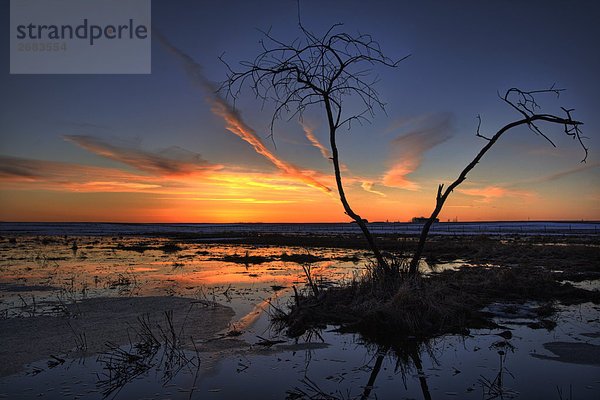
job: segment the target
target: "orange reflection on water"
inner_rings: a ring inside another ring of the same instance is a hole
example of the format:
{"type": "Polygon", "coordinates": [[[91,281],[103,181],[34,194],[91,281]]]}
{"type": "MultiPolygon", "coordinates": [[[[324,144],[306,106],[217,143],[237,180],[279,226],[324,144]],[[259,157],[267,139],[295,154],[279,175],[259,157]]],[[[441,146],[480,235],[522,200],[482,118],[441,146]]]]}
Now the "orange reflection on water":
{"type": "Polygon", "coordinates": [[[288,288],[292,285],[303,288],[306,280],[301,264],[289,260],[296,256],[313,256],[319,258],[307,265],[318,280],[338,281],[360,270],[362,263],[335,260],[334,258],[349,255],[361,257],[360,253],[352,250],[240,245],[221,245],[150,238],[80,237],[20,237],[6,238],[0,242],[0,311],[16,314],[23,309],[23,298],[28,304],[35,303],[37,312],[43,312],[44,305],[64,301],[74,301],[89,297],[162,295],[200,298],[226,303],[242,298],[248,303],[262,309],[265,299],[271,298],[280,287],[288,288]]]}
{"type": "Polygon", "coordinates": [[[240,331],[244,331],[251,327],[259,319],[261,315],[270,304],[278,298],[288,294],[292,290],[288,289],[277,291],[267,299],[255,305],[251,311],[241,318],[235,323],[235,328],[240,331]]]}

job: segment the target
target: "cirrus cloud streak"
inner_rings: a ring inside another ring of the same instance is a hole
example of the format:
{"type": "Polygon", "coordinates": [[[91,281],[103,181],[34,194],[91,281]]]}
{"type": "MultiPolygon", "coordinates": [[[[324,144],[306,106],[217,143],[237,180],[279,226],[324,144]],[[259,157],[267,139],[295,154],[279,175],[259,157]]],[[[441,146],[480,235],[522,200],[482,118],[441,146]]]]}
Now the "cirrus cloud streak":
{"type": "Polygon", "coordinates": [[[177,147],[171,147],[167,149],[156,152],[146,151],[112,143],[98,137],[83,135],[62,135],[62,139],[72,142],[81,147],[93,153],[128,165],[138,170],[157,176],[167,176],[172,177],[203,173],[208,171],[222,169],[222,165],[214,165],[204,160],[199,154],[177,147]]]}
{"type": "Polygon", "coordinates": [[[389,160],[390,167],[385,173],[382,180],[383,184],[390,187],[395,187],[414,191],[420,188],[419,184],[406,176],[417,170],[422,162],[426,151],[449,139],[452,135],[452,115],[445,113],[441,113],[434,115],[426,115],[420,118],[412,119],[401,125],[404,126],[407,124],[416,125],[409,133],[392,140],[390,145],[389,160]]]}
{"type": "Polygon", "coordinates": [[[524,190],[520,190],[508,189],[504,187],[498,186],[486,186],[488,187],[479,188],[461,189],[463,188],[455,189],[460,193],[472,196],[482,197],[481,201],[486,202],[490,202],[495,199],[505,197],[515,197],[523,199],[530,200],[536,198],[537,194],[533,192],[524,190]]]}
{"type": "Polygon", "coordinates": [[[168,40],[155,30],[151,33],[167,51],[177,57],[181,62],[188,75],[194,84],[205,92],[207,96],[206,99],[211,106],[211,110],[214,114],[222,117],[226,124],[226,129],[251,145],[256,152],[264,157],[280,170],[292,178],[300,181],[307,185],[331,194],[331,189],[315,178],[318,172],[300,168],[278,157],[270,150],[263,143],[254,130],[245,123],[238,111],[233,108],[223,97],[219,95],[213,84],[204,76],[201,65],[196,62],[188,55],[171,44],[168,40]]]}

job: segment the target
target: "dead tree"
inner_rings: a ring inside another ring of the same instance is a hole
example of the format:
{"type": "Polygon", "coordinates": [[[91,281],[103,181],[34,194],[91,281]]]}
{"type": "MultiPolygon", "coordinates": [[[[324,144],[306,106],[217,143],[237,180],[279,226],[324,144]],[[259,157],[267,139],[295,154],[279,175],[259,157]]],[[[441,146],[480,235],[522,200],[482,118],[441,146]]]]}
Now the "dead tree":
{"type": "Polygon", "coordinates": [[[572,119],[572,109],[561,108],[564,113],[563,116],[541,113],[541,108],[536,101],[535,95],[546,94],[555,94],[558,98],[563,89],[556,89],[553,85],[550,89],[531,91],[525,91],[515,88],[508,89],[503,96],[499,95],[502,101],[519,113],[522,118],[504,126],[491,137],[484,136],[480,131],[481,125],[481,119],[478,115],[478,124],[475,136],[482,138],[487,141],[486,145],[482,148],[472,161],[464,168],[457,178],[444,191],[444,185],[440,184],[438,188],[435,207],[431,215],[422,228],[418,244],[409,269],[410,275],[416,275],[418,271],[418,266],[430,228],[442,209],[445,202],[452,191],[466,179],[467,175],[505,132],[522,125],[526,125],[532,132],[540,136],[556,148],[554,142],[542,131],[540,123],[556,124],[562,126],[565,134],[577,141],[584,151],[584,157],[580,162],[586,162],[588,150],[583,141],[584,137],[579,127],[584,123],[572,119]]]}
{"type": "Polygon", "coordinates": [[[327,117],[332,160],[339,197],[346,214],[356,222],[362,231],[379,265],[387,265],[379,249],[364,220],[351,207],[345,194],[340,167],[340,161],[336,140],[338,131],[343,127],[350,129],[352,122],[362,123],[373,117],[376,107],[384,111],[384,105],[374,87],[378,79],[373,73],[373,67],[380,66],[395,68],[405,58],[393,60],[385,56],[379,45],[370,35],[362,34],[352,35],[339,31],[342,24],[335,24],[322,36],[309,32],[299,23],[301,37],[287,44],[273,37],[269,31],[263,32],[264,38],[260,41],[261,51],[254,60],[240,62],[240,70],[234,69],[221,58],[228,70],[227,79],[219,89],[235,100],[244,86],[248,83],[255,95],[265,103],[272,101],[275,105],[271,121],[271,137],[272,139],[274,122],[285,113],[289,118],[300,117],[309,106],[323,107],[327,117]],[[362,109],[349,111],[343,108],[343,101],[350,96],[356,96],[361,100],[362,109]]]}

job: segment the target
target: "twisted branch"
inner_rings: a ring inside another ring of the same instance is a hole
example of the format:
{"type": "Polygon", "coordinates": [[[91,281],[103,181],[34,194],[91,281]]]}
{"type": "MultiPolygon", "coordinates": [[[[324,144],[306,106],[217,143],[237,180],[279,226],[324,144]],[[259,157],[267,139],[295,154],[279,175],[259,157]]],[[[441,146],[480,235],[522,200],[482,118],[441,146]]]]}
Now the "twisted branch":
{"type": "Polygon", "coordinates": [[[588,149],[583,142],[584,137],[580,129],[582,122],[573,119],[571,113],[573,109],[560,108],[566,113],[566,118],[551,114],[535,113],[541,108],[536,101],[536,95],[543,94],[556,94],[558,98],[563,89],[555,89],[553,85],[550,89],[531,91],[525,91],[515,88],[508,89],[504,96],[499,96],[502,100],[518,112],[523,118],[505,125],[491,137],[487,137],[480,134],[481,118],[477,116],[478,122],[476,136],[484,138],[487,142],[475,157],[462,171],[454,182],[452,182],[443,192],[443,184],[439,185],[436,200],[436,205],[431,215],[422,228],[417,248],[413,257],[409,271],[411,275],[416,275],[426,239],[431,226],[439,214],[445,202],[452,191],[465,180],[467,175],[506,131],[521,125],[526,125],[535,133],[540,135],[552,145],[556,147],[553,141],[545,134],[541,130],[537,123],[540,121],[564,126],[564,132],[578,141],[584,152],[584,157],[580,162],[585,162],[588,155],[588,149]]]}

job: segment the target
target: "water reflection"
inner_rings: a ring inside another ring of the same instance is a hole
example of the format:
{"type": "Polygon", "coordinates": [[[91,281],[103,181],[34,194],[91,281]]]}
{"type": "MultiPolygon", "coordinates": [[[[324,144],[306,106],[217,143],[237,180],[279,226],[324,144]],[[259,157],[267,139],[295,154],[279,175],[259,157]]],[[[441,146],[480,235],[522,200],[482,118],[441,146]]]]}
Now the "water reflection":
{"type": "Polygon", "coordinates": [[[242,306],[244,313],[270,296],[274,288],[286,288],[304,282],[302,264],[310,263],[315,274],[325,281],[341,281],[360,271],[364,255],[357,251],[329,249],[311,249],[296,247],[222,245],[199,243],[174,243],[168,239],[84,237],[73,239],[57,237],[19,237],[18,242],[5,241],[0,243],[0,311],[8,316],[29,315],[33,311],[27,300],[27,308],[22,300],[34,298],[36,303],[35,315],[47,314],[59,298],[63,300],[80,300],[86,298],[113,296],[171,296],[198,297],[242,306]]]}
{"type": "MultiPolygon", "coordinates": [[[[485,330],[473,331],[467,336],[449,335],[424,342],[415,339],[389,340],[379,339],[377,344],[365,343],[363,338],[354,339],[362,345],[355,347],[354,352],[366,352],[365,356],[369,361],[358,368],[342,368],[344,372],[351,371],[360,376],[344,375],[345,379],[335,381],[315,363],[311,364],[296,386],[288,392],[288,399],[366,399],[383,398],[430,399],[434,398],[499,399],[524,398],[556,398],[556,393],[565,393],[576,386],[577,398],[596,399],[600,391],[600,386],[597,378],[600,370],[594,356],[574,355],[582,349],[595,352],[600,346],[587,343],[593,338],[597,341],[600,335],[587,333],[590,329],[595,332],[600,330],[599,307],[589,303],[581,307],[563,307],[558,318],[560,322],[557,331],[530,328],[522,324],[523,320],[497,320],[509,330],[485,330]],[[570,352],[572,357],[556,357],[556,347],[565,353],[570,352]],[[559,362],[574,363],[567,368],[559,362]],[[541,358],[548,362],[538,362],[541,358]]],[[[323,336],[328,343],[335,343],[336,337],[330,332],[324,332],[323,336]]],[[[361,365],[361,361],[347,355],[346,361],[361,365]]],[[[320,362],[324,363],[327,357],[321,353],[320,362]]],[[[343,350],[344,346],[336,345],[343,350]]]]}
{"type": "MultiPolygon", "coordinates": [[[[310,271],[319,283],[338,282],[361,272],[365,256],[361,251],[277,246],[218,245],[199,242],[174,242],[164,239],[79,237],[74,250],[74,240],[62,237],[43,238],[21,237],[14,241],[0,241],[0,315],[4,320],[20,316],[24,319],[63,314],[65,305],[100,297],[163,296],[183,297],[231,305],[235,312],[232,328],[240,332],[238,336],[227,336],[227,331],[210,342],[198,343],[200,370],[192,363],[164,382],[161,375],[150,370],[135,377],[120,389],[117,398],[200,398],[224,399],[244,397],[248,399],[281,398],[371,399],[376,398],[506,398],[518,392],[520,398],[556,398],[557,387],[565,393],[571,385],[579,398],[597,398],[600,389],[598,365],[565,364],[566,357],[557,357],[549,343],[562,343],[560,349],[573,349],[573,343],[600,345],[600,309],[595,305],[562,308],[555,331],[530,328],[520,320],[499,320],[503,330],[472,331],[470,336],[446,336],[426,342],[413,338],[379,338],[369,341],[356,335],[333,332],[331,327],[296,342],[270,331],[267,312],[271,304],[284,308],[294,287],[301,291],[306,285],[304,266],[310,265],[310,271]],[[509,330],[512,338],[498,337],[509,330]],[[507,343],[515,347],[514,354],[507,343]]],[[[50,368],[47,360],[41,360],[26,369],[31,375],[19,374],[0,379],[0,393],[14,399],[29,398],[42,394],[46,398],[64,398],[63,392],[101,399],[103,387],[93,371],[103,371],[97,355],[74,361],[55,355],[65,361],[50,368]]],[[[187,349],[180,360],[194,359],[195,352],[187,349]]],[[[450,269],[461,266],[458,262],[442,267],[450,269]]]]}

